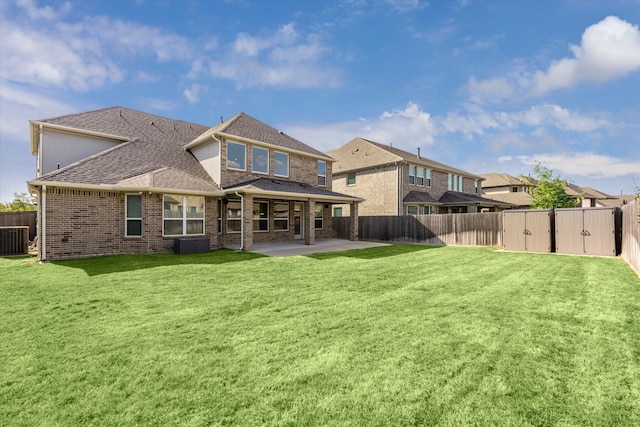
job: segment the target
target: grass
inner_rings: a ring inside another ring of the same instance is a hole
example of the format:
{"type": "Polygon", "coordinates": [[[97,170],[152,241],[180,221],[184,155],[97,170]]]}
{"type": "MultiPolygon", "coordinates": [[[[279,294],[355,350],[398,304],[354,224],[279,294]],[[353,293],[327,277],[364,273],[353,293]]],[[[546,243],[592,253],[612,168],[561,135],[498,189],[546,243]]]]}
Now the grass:
{"type": "Polygon", "coordinates": [[[43,264],[26,264],[23,259],[0,259],[0,425],[27,426],[183,425],[188,426],[258,425],[351,426],[400,425],[592,425],[611,426],[640,425],[640,280],[621,259],[510,253],[478,248],[395,245],[386,247],[302,257],[272,258],[223,250],[209,254],[118,256],[43,264]]]}

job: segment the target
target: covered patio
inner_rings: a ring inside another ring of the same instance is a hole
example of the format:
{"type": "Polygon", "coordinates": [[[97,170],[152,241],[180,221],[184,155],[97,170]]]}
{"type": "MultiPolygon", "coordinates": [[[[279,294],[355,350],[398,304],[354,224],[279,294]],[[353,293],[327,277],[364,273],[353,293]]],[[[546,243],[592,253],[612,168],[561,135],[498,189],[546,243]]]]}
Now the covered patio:
{"type": "Polygon", "coordinates": [[[318,253],[335,252],[383,246],[388,246],[388,243],[365,241],[356,241],[332,238],[328,239],[316,240],[314,245],[308,245],[302,240],[274,243],[254,244],[251,252],[274,257],[304,256],[318,253]]]}

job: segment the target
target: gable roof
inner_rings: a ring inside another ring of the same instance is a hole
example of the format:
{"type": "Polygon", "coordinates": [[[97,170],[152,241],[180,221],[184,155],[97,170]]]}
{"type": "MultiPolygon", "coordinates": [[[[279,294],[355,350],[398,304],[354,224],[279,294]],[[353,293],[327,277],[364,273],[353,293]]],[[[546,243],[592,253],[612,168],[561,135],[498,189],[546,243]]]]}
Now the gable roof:
{"type": "Polygon", "coordinates": [[[112,135],[126,141],[114,147],[42,176],[30,182],[30,185],[56,184],[57,186],[114,189],[155,189],[215,193],[220,192],[219,188],[192,154],[184,150],[185,145],[207,129],[205,126],[167,118],[121,107],[111,107],[102,109],[32,122],[32,136],[34,128],[53,126],[57,130],[65,130],[69,132],[112,135]]]}
{"type": "Polygon", "coordinates": [[[325,154],[282,132],[262,122],[243,112],[242,112],[229,119],[205,131],[186,146],[187,150],[193,148],[212,140],[214,136],[218,135],[233,139],[238,139],[263,145],[266,144],[281,148],[285,150],[297,152],[328,160],[334,160],[325,154]]]}
{"type": "Polygon", "coordinates": [[[484,178],[482,185],[483,188],[489,188],[507,186],[518,186],[529,185],[518,178],[505,173],[496,173],[492,172],[488,173],[480,174],[480,176],[484,178]]]}
{"type": "Polygon", "coordinates": [[[417,153],[412,153],[384,144],[365,139],[360,137],[356,137],[348,143],[337,149],[328,152],[328,155],[336,159],[333,170],[333,175],[359,170],[382,166],[399,162],[410,163],[430,169],[447,173],[451,173],[461,175],[472,178],[482,180],[481,176],[470,173],[418,155],[417,153]]]}

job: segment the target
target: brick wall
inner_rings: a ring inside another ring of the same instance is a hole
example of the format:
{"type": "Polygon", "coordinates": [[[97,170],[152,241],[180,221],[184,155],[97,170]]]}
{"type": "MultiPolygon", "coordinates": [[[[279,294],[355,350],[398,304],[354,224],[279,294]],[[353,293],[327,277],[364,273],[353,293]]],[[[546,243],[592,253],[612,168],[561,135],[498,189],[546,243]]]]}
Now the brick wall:
{"type": "MultiPolygon", "coordinates": [[[[143,219],[142,224],[142,237],[125,237],[125,193],[106,191],[48,188],[46,196],[46,259],[50,260],[102,255],[172,252],[175,237],[162,237],[163,194],[142,194],[143,219]]],[[[205,236],[211,239],[211,249],[218,248],[217,219],[217,204],[215,198],[205,198],[205,236]]]]}
{"type": "MultiPolygon", "coordinates": [[[[334,174],[333,187],[333,191],[358,197],[364,198],[366,200],[359,204],[358,214],[362,216],[375,215],[397,215],[399,198],[398,191],[398,174],[396,165],[387,165],[358,172],[356,172],[356,184],[351,186],[347,186],[347,174],[343,173],[338,174],[334,174]]],[[[344,204],[342,205],[333,205],[342,207],[344,216],[350,216],[350,204],[344,204]]]]}

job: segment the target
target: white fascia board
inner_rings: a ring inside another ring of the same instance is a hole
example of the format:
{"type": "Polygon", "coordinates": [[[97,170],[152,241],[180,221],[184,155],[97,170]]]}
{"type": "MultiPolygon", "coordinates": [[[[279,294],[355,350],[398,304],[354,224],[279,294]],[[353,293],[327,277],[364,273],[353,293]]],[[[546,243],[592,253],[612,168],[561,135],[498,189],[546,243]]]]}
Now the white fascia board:
{"type": "Polygon", "coordinates": [[[225,195],[232,195],[236,193],[250,194],[254,196],[267,196],[290,200],[309,199],[314,199],[318,201],[333,201],[342,203],[361,202],[365,200],[361,198],[348,196],[341,197],[339,196],[331,196],[306,193],[296,193],[288,192],[272,191],[257,189],[248,186],[246,187],[240,187],[227,190],[225,195]]]}
{"type": "Polygon", "coordinates": [[[27,182],[28,186],[33,187],[38,187],[44,185],[57,188],[76,189],[88,190],[105,191],[130,192],[147,192],[169,194],[177,194],[192,195],[211,196],[216,197],[225,195],[225,193],[221,191],[197,191],[181,189],[160,187],[133,187],[108,184],[82,184],[65,182],[47,181],[42,181],[37,179],[27,182]]]}

